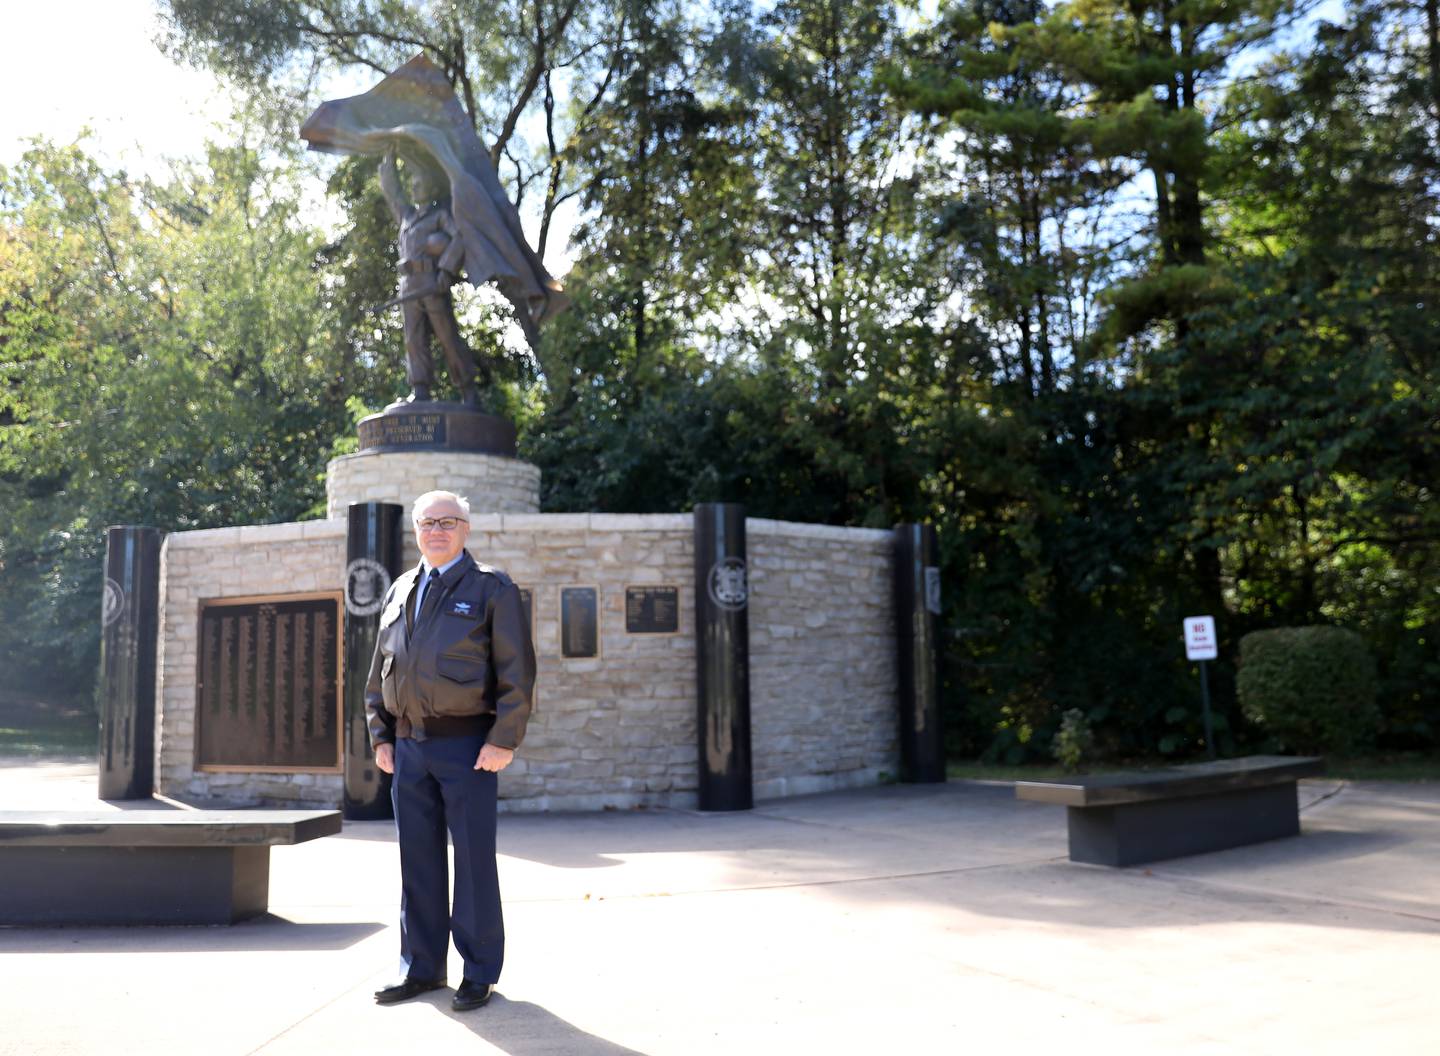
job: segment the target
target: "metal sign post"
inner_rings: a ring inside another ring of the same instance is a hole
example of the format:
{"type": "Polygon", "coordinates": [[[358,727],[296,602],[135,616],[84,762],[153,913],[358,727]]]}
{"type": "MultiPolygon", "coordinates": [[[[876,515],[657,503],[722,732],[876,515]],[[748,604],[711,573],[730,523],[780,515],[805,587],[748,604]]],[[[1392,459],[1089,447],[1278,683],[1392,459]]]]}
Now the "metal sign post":
{"type": "Polygon", "coordinates": [[[1208,683],[1207,662],[1218,658],[1218,641],[1216,635],[1214,617],[1206,615],[1185,618],[1183,625],[1187,659],[1199,663],[1204,733],[1208,756],[1212,760],[1216,758],[1213,733],[1208,683]]]}

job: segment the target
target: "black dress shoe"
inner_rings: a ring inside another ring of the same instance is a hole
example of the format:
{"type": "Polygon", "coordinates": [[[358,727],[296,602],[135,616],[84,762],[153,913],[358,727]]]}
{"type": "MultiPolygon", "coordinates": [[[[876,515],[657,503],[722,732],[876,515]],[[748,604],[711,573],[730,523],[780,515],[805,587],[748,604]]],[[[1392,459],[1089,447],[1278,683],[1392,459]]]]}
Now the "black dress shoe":
{"type": "Polygon", "coordinates": [[[377,1004],[390,1004],[405,1001],[424,993],[445,987],[447,984],[446,980],[425,981],[408,977],[398,983],[375,991],[374,997],[377,1004]]]}
{"type": "Polygon", "coordinates": [[[453,1011],[466,1011],[481,1007],[489,1001],[494,990],[493,984],[482,984],[467,979],[462,981],[453,998],[451,1006],[453,1011]]]}

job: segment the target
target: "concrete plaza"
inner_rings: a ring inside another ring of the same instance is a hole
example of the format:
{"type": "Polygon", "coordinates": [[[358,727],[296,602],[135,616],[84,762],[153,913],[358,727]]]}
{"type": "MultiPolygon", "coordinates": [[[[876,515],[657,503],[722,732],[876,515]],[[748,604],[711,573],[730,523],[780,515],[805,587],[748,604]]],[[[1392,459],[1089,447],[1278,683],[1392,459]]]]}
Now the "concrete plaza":
{"type": "MultiPolygon", "coordinates": [[[[1016,801],[1008,785],[893,786],[765,802],[751,812],[707,815],[669,810],[501,816],[500,849],[510,954],[497,998],[479,1012],[452,1014],[447,990],[395,1007],[374,1006],[370,992],[396,977],[398,861],[389,823],[346,823],[343,835],[272,851],[271,915],[232,927],[0,929],[0,1053],[164,1056],[399,1052],[576,1056],[951,1053],[1440,1053],[1440,785],[1303,781],[1302,837],[1122,871],[1067,862],[1064,808],[1016,801]]],[[[93,763],[0,762],[0,798],[10,809],[97,808],[93,763]]]]}

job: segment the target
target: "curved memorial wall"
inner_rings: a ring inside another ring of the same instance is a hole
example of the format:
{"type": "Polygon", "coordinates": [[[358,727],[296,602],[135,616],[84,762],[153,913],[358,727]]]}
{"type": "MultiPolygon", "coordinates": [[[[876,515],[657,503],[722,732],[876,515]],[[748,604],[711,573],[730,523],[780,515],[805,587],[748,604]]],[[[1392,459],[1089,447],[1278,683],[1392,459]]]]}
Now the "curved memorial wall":
{"type": "MultiPolygon", "coordinates": [[[[476,558],[506,570],[529,595],[539,666],[537,704],[524,747],[500,781],[505,809],[598,809],[646,805],[695,806],[697,785],[694,525],[691,515],[520,514],[474,514],[468,548],[476,558]]],[[[160,793],[194,803],[338,806],[344,781],[331,746],[339,725],[334,616],[345,585],[346,525],[343,519],[172,533],[162,548],[156,774],[160,793]]],[[[895,636],[890,587],[891,533],[751,519],[747,522],[753,794],[764,798],[874,783],[898,772],[895,636]]],[[[407,524],[403,563],[419,559],[407,524]]]]}

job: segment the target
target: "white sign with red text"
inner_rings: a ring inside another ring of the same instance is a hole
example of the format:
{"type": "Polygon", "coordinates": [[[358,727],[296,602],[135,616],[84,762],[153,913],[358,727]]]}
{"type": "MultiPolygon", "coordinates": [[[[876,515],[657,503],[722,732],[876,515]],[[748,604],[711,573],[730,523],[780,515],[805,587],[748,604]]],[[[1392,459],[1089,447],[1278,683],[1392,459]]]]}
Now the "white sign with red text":
{"type": "Polygon", "coordinates": [[[1218,642],[1216,634],[1214,617],[1206,615],[1184,618],[1184,636],[1187,659],[1192,661],[1213,660],[1218,657],[1218,642]]]}

